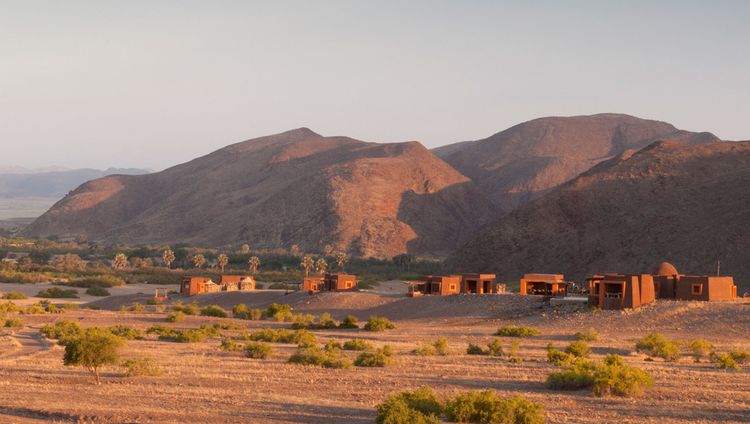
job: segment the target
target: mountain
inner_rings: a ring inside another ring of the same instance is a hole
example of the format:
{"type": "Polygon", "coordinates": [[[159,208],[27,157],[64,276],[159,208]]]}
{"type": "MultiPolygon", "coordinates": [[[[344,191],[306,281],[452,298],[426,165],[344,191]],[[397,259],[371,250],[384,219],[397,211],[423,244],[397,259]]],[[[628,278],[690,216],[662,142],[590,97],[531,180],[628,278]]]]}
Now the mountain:
{"type": "Polygon", "coordinates": [[[191,161],[157,173],[138,176],[110,176],[85,183],[56,204],[24,231],[29,236],[61,236],[84,235],[93,240],[134,244],[183,242],[204,246],[220,246],[243,242],[259,248],[288,247],[295,244],[308,251],[320,251],[326,245],[362,256],[387,257],[404,252],[440,256],[451,252],[492,216],[490,203],[470,181],[417,142],[381,144],[364,142],[345,137],[323,137],[304,127],[276,135],[258,138],[232,145],[191,161]]]}
{"type": "Polygon", "coordinates": [[[612,272],[650,272],[662,261],[672,262],[681,273],[712,274],[720,259],[722,272],[733,276],[741,284],[747,284],[750,272],[750,142],[722,142],[694,145],[673,141],[660,141],[636,152],[628,151],[596,167],[545,195],[522,206],[492,224],[477,237],[459,249],[447,262],[452,269],[497,272],[501,278],[515,279],[527,272],[563,273],[569,278],[580,279],[593,273],[612,272]]]}
{"type": "Polygon", "coordinates": [[[503,212],[508,212],[559,185],[575,177],[599,163],[620,154],[626,150],[642,148],[660,139],[675,139],[690,143],[703,143],[720,141],[711,133],[695,133],[679,130],[670,124],[621,114],[599,114],[588,116],[562,117],[546,117],[519,124],[482,140],[457,143],[437,148],[432,151],[476,183],[481,190],[486,193],[503,212]]]}
{"type": "Polygon", "coordinates": [[[134,175],[147,173],[149,171],[138,169],[127,169],[111,168],[106,170],[90,169],[82,169],[47,171],[26,170],[25,168],[14,167],[5,169],[9,173],[0,173],[0,199],[35,198],[54,198],[58,200],[83,183],[92,179],[114,174],[123,174],[134,175]]]}

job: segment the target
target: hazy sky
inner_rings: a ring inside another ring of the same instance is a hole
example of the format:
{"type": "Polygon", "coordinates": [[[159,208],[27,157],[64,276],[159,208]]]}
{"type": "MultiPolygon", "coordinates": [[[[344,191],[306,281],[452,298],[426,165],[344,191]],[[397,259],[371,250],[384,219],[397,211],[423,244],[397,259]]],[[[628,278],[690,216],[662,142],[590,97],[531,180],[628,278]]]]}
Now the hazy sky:
{"type": "Polygon", "coordinates": [[[667,121],[687,130],[710,131],[725,139],[750,139],[750,1],[450,1],[156,1],[0,0],[0,165],[91,167],[129,166],[159,169],[188,160],[234,142],[304,126],[326,135],[346,135],[368,141],[418,140],[431,147],[463,140],[484,138],[519,122],[543,116],[618,112],[667,121]]]}

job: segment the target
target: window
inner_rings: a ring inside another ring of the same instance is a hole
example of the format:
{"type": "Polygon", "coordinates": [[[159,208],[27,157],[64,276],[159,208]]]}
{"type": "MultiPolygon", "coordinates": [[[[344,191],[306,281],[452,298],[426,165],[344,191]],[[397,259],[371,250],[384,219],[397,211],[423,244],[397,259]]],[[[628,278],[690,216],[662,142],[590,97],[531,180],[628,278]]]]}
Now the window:
{"type": "Polygon", "coordinates": [[[456,289],[456,285],[454,284],[450,284],[449,288],[450,290],[451,291],[457,290],[456,289]]]}
{"type": "Polygon", "coordinates": [[[691,294],[697,296],[698,296],[702,294],[702,284],[692,284],[691,289],[691,294]]]}
{"type": "Polygon", "coordinates": [[[345,286],[347,287],[345,288],[351,288],[352,286],[352,282],[346,282],[345,286]]]}

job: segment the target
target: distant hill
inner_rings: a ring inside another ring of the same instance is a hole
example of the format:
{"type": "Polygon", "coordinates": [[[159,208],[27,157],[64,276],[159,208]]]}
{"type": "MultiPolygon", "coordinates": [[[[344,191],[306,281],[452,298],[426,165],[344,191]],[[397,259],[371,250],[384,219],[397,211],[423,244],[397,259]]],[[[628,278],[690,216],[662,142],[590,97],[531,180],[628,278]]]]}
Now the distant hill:
{"type": "Polygon", "coordinates": [[[522,206],[497,221],[448,259],[450,269],[497,272],[501,278],[516,279],[526,272],[565,273],[567,277],[578,279],[600,272],[651,272],[660,261],[670,261],[683,273],[712,274],[720,259],[722,272],[735,276],[739,285],[750,286],[750,142],[722,142],[694,145],[673,141],[656,142],[638,152],[628,151],[596,167],[545,195],[522,206]]]}
{"type": "Polygon", "coordinates": [[[5,167],[6,173],[0,173],[0,199],[29,198],[61,198],[84,182],[107,175],[120,174],[134,175],[147,173],[149,171],[138,169],[125,169],[111,168],[106,170],[88,169],[59,170],[55,171],[36,171],[18,167],[5,167]]]}
{"type": "Polygon", "coordinates": [[[519,124],[482,140],[463,142],[437,148],[432,151],[476,183],[481,190],[490,197],[503,212],[508,212],[559,185],[566,182],[599,163],[620,154],[629,149],[639,149],[661,139],[675,139],[690,143],[704,143],[720,141],[711,133],[695,133],[679,130],[670,124],[621,114],[599,114],[587,116],[541,118],[519,124]]]}
{"type": "Polygon", "coordinates": [[[345,137],[324,137],[304,128],[270,136],[262,137],[231,145],[207,155],[157,173],[138,176],[110,176],[85,183],[56,204],[24,231],[26,235],[41,236],[87,235],[90,240],[131,243],[164,243],[183,242],[206,246],[217,246],[246,242],[255,247],[288,247],[295,244],[308,251],[320,251],[326,245],[362,256],[387,257],[404,252],[425,255],[446,255],[467,239],[492,216],[490,203],[469,180],[417,142],[381,144],[364,142],[345,137]]]}

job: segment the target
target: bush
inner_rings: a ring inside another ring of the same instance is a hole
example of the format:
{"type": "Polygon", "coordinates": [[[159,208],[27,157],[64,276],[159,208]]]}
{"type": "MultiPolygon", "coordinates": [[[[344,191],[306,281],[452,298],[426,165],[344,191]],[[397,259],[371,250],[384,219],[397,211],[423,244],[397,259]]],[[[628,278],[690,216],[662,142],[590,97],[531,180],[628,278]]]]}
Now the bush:
{"type": "Polygon", "coordinates": [[[204,325],[196,329],[175,329],[159,325],[155,325],[145,331],[149,334],[157,334],[159,340],[171,341],[181,343],[188,343],[201,342],[210,337],[218,337],[220,334],[215,326],[204,325]]]}
{"type": "Polygon", "coordinates": [[[52,325],[47,323],[40,331],[40,334],[44,337],[50,339],[59,339],[59,344],[64,345],[66,340],[83,335],[83,329],[77,321],[65,320],[61,320],[52,325]]]}
{"type": "Polygon", "coordinates": [[[734,349],[729,352],[729,355],[733,358],[736,363],[745,365],[749,360],[750,362],[750,353],[744,350],[740,349],[734,349]]]}
{"type": "Polygon", "coordinates": [[[563,352],[551,346],[553,345],[548,345],[547,350],[547,360],[548,362],[558,366],[563,366],[571,364],[574,360],[574,356],[569,353],[563,352]]]}
{"type": "Polygon", "coordinates": [[[446,401],[445,409],[448,419],[455,422],[470,423],[513,423],[540,424],[544,423],[544,410],[543,405],[529,401],[521,396],[505,399],[500,398],[494,390],[486,390],[462,393],[446,401]]]}
{"type": "Polygon", "coordinates": [[[522,326],[508,325],[498,329],[495,335],[499,336],[508,337],[529,337],[539,335],[542,333],[538,330],[530,327],[522,326]]]}
{"type": "Polygon", "coordinates": [[[469,344],[467,348],[467,354],[472,355],[487,355],[488,351],[483,350],[481,346],[473,344],[469,344]]]}
{"type": "Polygon", "coordinates": [[[242,349],[242,345],[236,342],[231,338],[223,338],[221,342],[220,349],[224,351],[228,351],[232,352],[241,350],[242,349]]]}
{"type": "MultiPolygon", "coordinates": [[[[48,311],[46,306],[40,302],[35,304],[29,305],[19,309],[19,313],[27,315],[32,314],[44,314],[48,311]]],[[[57,309],[54,306],[53,309],[57,309]]]]}
{"type": "Polygon", "coordinates": [[[385,401],[377,406],[377,413],[376,422],[380,424],[409,424],[413,423],[422,424],[440,423],[438,416],[442,413],[443,407],[432,389],[428,387],[424,387],[412,392],[406,391],[392,395],[385,401]]]}
{"type": "Polygon", "coordinates": [[[315,320],[315,316],[311,314],[292,314],[291,319],[293,329],[303,329],[307,328],[312,327],[315,320]]]}
{"type": "Polygon", "coordinates": [[[84,292],[88,295],[95,296],[109,296],[110,292],[106,289],[102,287],[98,286],[93,286],[89,288],[84,292]]]}
{"type": "Polygon", "coordinates": [[[64,365],[72,365],[81,366],[87,369],[94,374],[98,385],[100,383],[100,378],[99,371],[102,366],[110,364],[116,364],[119,358],[118,350],[124,344],[123,340],[104,329],[94,327],[88,329],[81,335],[66,340],[64,356],[64,365]]]}
{"type": "Polygon", "coordinates": [[[488,349],[487,354],[493,356],[503,356],[504,354],[501,343],[499,340],[495,339],[491,343],[487,345],[488,349]]]}
{"type": "Polygon", "coordinates": [[[184,313],[180,311],[176,311],[171,313],[166,316],[166,321],[171,323],[180,322],[184,320],[185,319],[185,315],[184,313]]]}
{"type": "Polygon", "coordinates": [[[713,362],[717,368],[722,369],[729,369],[734,370],[738,368],[737,364],[733,357],[728,353],[718,354],[713,352],[710,357],[711,362],[713,362]]]}
{"type": "Polygon", "coordinates": [[[277,321],[290,321],[293,315],[291,306],[287,304],[282,304],[272,303],[267,309],[265,313],[266,316],[273,319],[277,321]]]}
{"type": "Polygon", "coordinates": [[[16,305],[12,302],[5,302],[7,303],[0,304],[0,314],[16,312],[20,311],[19,310],[18,306],[16,305]]]}
{"type": "Polygon", "coordinates": [[[202,308],[200,312],[200,316],[206,316],[226,318],[228,315],[224,309],[217,305],[209,305],[202,308]]]}
{"type": "Polygon", "coordinates": [[[126,368],[126,374],[128,377],[145,376],[158,376],[163,374],[163,372],[156,362],[152,358],[146,357],[138,357],[126,361],[121,365],[126,368]]]}
{"type": "Polygon", "coordinates": [[[52,287],[47,289],[42,290],[37,293],[36,297],[49,298],[79,298],[77,290],[73,289],[62,289],[58,287],[52,287]]]}
{"type": "Polygon", "coordinates": [[[367,323],[365,324],[364,329],[368,331],[372,331],[376,332],[383,331],[390,329],[394,329],[397,327],[389,319],[382,317],[370,317],[367,323]]]}
{"type": "Polygon", "coordinates": [[[653,386],[653,380],[649,374],[640,369],[625,365],[621,357],[617,355],[608,355],[602,364],[596,364],[583,360],[576,361],[573,366],[564,371],[550,374],[547,381],[550,388],[561,390],[575,390],[585,388],[591,388],[594,395],[599,396],[612,395],[630,397],[637,397],[642,395],[646,388],[653,386]]]}
{"type": "Polygon", "coordinates": [[[173,306],[173,310],[176,312],[181,312],[185,314],[186,315],[198,315],[201,311],[200,307],[196,304],[183,305],[179,304],[173,306]]]}
{"type": "Polygon", "coordinates": [[[695,339],[690,342],[687,347],[691,352],[695,359],[695,362],[700,362],[700,359],[708,355],[714,348],[712,344],[707,341],[703,339],[695,339]]]}
{"type": "Polygon", "coordinates": [[[143,339],[143,331],[123,325],[118,325],[107,328],[114,335],[129,340],[139,339],[137,340],[143,339]]]}
{"type": "Polygon", "coordinates": [[[636,349],[641,352],[645,352],[648,356],[662,358],[670,362],[676,362],[680,357],[680,348],[676,343],[667,339],[662,335],[658,333],[651,333],[645,337],[636,344],[636,349]]]}
{"type": "Polygon", "coordinates": [[[288,362],[305,365],[312,365],[321,366],[327,368],[347,368],[352,364],[346,359],[340,357],[340,351],[337,350],[325,351],[316,346],[311,346],[300,349],[289,358],[288,362]]]}
{"type": "Polygon", "coordinates": [[[354,329],[359,328],[358,321],[358,320],[355,316],[351,315],[347,315],[341,323],[339,324],[338,328],[343,329],[354,329]]]}
{"type": "Polygon", "coordinates": [[[343,350],[356,351],[362,351],[374,348],[373,347],[372,344],[364,340],[360,339],[353,339],[345,342],[343,345],[343,350]]]}
{"type": "Polygon", "coordinates": [[[13,292],[8,292],[3,294],[1,298],[3,299],[12,300],[21,300],[29,298],[24,294],[20,292],[16,291],[11,291],[13,292]]]}
{"type": "Polygon", "coordinates": [[[271,346],[264,343],[249,343],[244,346],[245,356],[249,358],[256,359],[266,359],[273,353],[273,349],[271,346]]]}
{"type": "Polygon", "coordinates": [[[377,350],[373,353],[365,352],[359,355],[354,362],[354,365],[360,367],[384,367],[395,363],[394,353],[389,345],[386,345],[382,348],[377,350]]]}
{"type": "Polygon", "coordinates": [[[137,303],[134,303],[129,306],[122,305],[120,309],[121,312],[126,312],[124,311],[130,312],[141,313],[146,311],[146,307],[142,304],[135,302],[137,303]]]}
{"type": "Polygon", "coordinates": [[[566,348],[565,353],[566,353],[578,358],[584,358],[588,356],[590,352],[590,349],[586,342],[580,340],[577,341],[573,342],[566,348]]]}
{"type": "Polygon", "coordinates": [[[315,328],[320,329],[334,329],[338,327],[337,323],[332,317],[330,313],[325,312],[320,315],[318,322],[315,326],[315,328]]]}
{"type": "Polygon", "coordinates": [[[253,341],[261,341],[273,343],[294,343],[304,345],[314,344],[316,339],[314,335],[304,330],[299,330],[293,331],[282,329],[264,329],[253,332],[247,337],[253,341]]]}
{"type": "Polygon", "coordinates": [[[600,336],[598,332],[593,328],[590,328],[584,332],[577,332],[574,336],[576,340],[589,342],[598,340],[599,336],[600,336]]]}
{"type": "Polygon", "coordinates": [[[5,320],[4,325],[5,328],[20,328],[24,327],[22,322],[19,318],[15,317],[13,317],[5,320]]]}
{"type": "Polygon", "coordinates": [[[334,340],[330,340],[324,345],[324,349],[326,352],[331,351],[341,351],[342,347],[341,343],[334,340]]]}
{"type": "Polygon", "coordinates": [[[70,281],[66,285],[74,287],[87,288],[99,287],[106,288],[117,286],[121,286],[126,284],[125,280],[119,277],[112,275],[108,275],[101,275],[83,278],[70,281]]]}
{"type": "Polygon", "coordinates": [[[423,345],[418,347],[413,350],[412,351],[413,354],[423,356],[431,356],[436,354],[436,351],[434,347],[430,344],[425,344],[423,345]]]}

